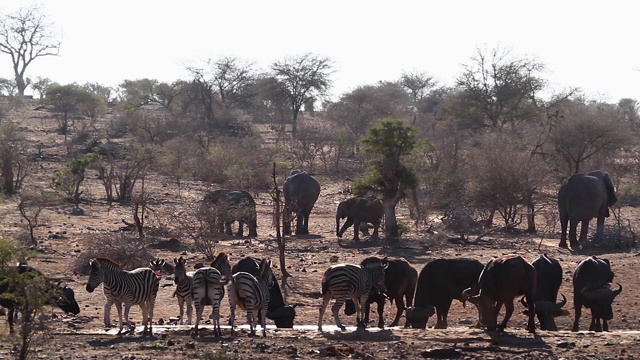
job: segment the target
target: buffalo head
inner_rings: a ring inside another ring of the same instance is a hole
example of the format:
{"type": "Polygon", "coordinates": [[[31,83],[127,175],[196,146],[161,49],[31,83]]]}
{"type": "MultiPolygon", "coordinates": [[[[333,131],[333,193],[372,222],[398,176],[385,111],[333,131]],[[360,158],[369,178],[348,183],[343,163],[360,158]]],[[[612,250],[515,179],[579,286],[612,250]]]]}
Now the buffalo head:
{"type": "MultiPolygon", "coordinates": [[[[534,304],[537,317],[540,323],[541,330],[554,331],[558,331],[554,318],[558,316],[564,316],[569,314],[568,310],[562,309],[567,301],[566,297],[562,294],[563,300],[558,303],[555,303],[551,301],[536,301],[534,304]]],[[[523,296],[520,301],[525,308],[529,308],[524,296],[523,296]]],[[[523,310],[522,314],[529,315],[529,310],[523,310]]]]}
{"type": "Polygon", "coordinates": [[[409,307],[405,309],[406,313],[407,324],[413,328],[425,329],[429,318],[435,314],[435,309],[433,306],[423,307],[417,306],[419,307],[409,307]]]}
{"type": "Polygon", "coordinates": [[[582,294],[585,300],[585,304],[584,305],[590,308],[595,316],[606,320],[610,320],[613,318],[612,303],[615,298],[622,292],[622,286],[618,283],[619,288],[616,290],[611,289],[610,286],[606,286],[591,290],[587,288],[582,290],[582,294]]]}

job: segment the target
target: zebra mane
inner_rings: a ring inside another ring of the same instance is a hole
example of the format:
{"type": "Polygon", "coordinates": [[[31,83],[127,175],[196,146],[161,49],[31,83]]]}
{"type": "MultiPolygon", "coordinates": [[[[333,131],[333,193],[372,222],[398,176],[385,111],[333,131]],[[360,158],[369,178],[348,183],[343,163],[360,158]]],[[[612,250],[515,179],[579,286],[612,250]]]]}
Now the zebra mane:
{"type": "Polygon", "coordinates": [[[224,252],[220,252],[216,257],[211,263],[211,265],[213,268],[215,263],[216,265],[216,263],[224,258],[228,258],[228,255],[224,252]]]}
{"type": "Polygon", "coordinates": [[[104,257],[96,257],[94,260],[101,262],[106,262],[118,267],[118,268],[122,268],[121,267],[120,263],[110,258],[104,257]]]}

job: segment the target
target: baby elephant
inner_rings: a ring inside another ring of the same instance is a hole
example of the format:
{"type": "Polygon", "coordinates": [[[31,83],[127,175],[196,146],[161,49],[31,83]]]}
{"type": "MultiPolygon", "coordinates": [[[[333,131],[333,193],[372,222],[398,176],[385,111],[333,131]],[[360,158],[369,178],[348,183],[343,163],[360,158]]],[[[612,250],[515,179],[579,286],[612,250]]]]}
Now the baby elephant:
{"type": "Polygon", "coordinates": [[[354,241],[359,241],[359,231],[361,223],[371,223],[374,227],[373,237],[378,239],[378,233],[384,212],[383,209],[382,201],[371,196],[367,197],[354,197],[346,200],[339,203],[336,213],[336,234],[340,239],[348,227],[354,226],[354,241]],[[345,218],[348,219],[340,229],[340,221],[345,218]]]}

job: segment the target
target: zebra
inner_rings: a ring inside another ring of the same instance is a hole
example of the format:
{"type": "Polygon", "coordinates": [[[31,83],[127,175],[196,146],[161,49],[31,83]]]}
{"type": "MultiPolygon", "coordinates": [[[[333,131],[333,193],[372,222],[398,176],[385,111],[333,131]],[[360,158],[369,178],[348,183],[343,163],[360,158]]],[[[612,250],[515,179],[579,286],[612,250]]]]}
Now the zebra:
{"type": "Polygon", "coordinates": [[[195,271],[186,272],[186,260],[182,256],[178,259],[174,258],[175,267],[174,272],[174,282],[176,286],[173,296],[178,298],[178,302],[180,310],[179,324],[183,326],[184,312],[184,306],[186,301],[187,317],[187,324],[192,325],[192,319],[193,305],[192,307],[193,296],[192,292],[193,288],[193,276],[195,271]]]}
{"type": "Polygon", "coordinates": [[[91,293],[102,283],[106,299],[104,319],[106,327],[110,327],[110,309],[112,304],[116,305],[119,321],[119,330],[118,335],[122,335],[123,325],[122,305],[124,302],[124,317],[127,323],[127,327],[131,328],[129,317],[129,312],[132,305],[139,305],[142,311],[144,329],[142,335],[152,335],[152,328],[153,312],[160,281],[159,275],[164,264],[164,260],[157,259],[150,262],[151,267],[141,268],[129,271],[123,270],[118,263],[110,259],[102,257],[97,257],[89,261],[91,269],[86,287],[87,291],[91,293]]]}
{"type": "Polygon", "coordinates": [[[255,336],[256,320],[260,312],[260,323],[262,327],[263,337],[266,337],[266,326],[265,321],[268,305],[270,298],[270,289],[274,283],[270,260],[262,259],[259,266],[258,278],[246,272],[239,272],[233,275],[229,287],[229,299],[231,308],[230,323],[233,335],[235,323],[235,308],[238,306],[247,312],[247,321],[250,326],[250,336],[255,336]]]}
{"type": "Polygon", "coordinates": [[[331,309],[337,326],[343,331],[347,330],[342,324],[339,317],[339,311],[346,299],[353,299],[356,309],[357,326],[363,328],[367,326],[363,321],[364,316],[362,311],[363,307],[367,300],[372,286],[382,293],[386,292],[385,285],[384,271],[388,265],[387,258],[381,259],[374,257],[369,257],[362,261],[361,265],[351,264],[340,264],[332,266],[324,272],[322,283],[322,288],[323,302],[319,311],[318,330],[322,331],[323,316],[332,297],[335,298],[335,302],[331,309]]]}
{"type": "Polygon", "coordinates": [[[227,253],[220,252],[213,261],[210,267],[202,267],[196,270],[193,275],[193,281],[192,294],[196,312],[195,325],[191,336],[197,336],[199,323],[202,316],[205,305],[211,305],[213,309],[214,336],[221,336],[222,334],[220,323],[219,309],[221,301],[224,296],[224,287],[231,275],[231,268],[227,253]]]}

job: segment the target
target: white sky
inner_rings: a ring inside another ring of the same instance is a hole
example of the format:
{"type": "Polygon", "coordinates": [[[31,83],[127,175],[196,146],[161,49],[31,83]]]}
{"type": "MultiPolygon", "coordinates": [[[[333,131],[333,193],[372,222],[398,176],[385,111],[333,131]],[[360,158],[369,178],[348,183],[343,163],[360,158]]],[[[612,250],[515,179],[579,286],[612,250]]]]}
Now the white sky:
{"type": "MultiPolygon", "coordinates": [[[[433,76],[442,84],[451,85],[478,48],[512,48],[512,55],[534,57],[548,66],[544,76],[555,89],[578,86],[591,98],[615,103],[623,97],[640,100],[640,21],[640,2],[631,0],[583,1],[555,0],[444,0],[440,1],[400,0],[385,1],[371,0],[152,0],[44,0],[38,2],[63,36],[60,56],[36,59],[27,70],[28,78],[47,77],[61,84],[95,82],[113,87],[126,79],[152,78],[167,82],[189,78],[185,66],[199,64],[205,59],[232,56],[255,62],[258,68],[266,71],[273,60],[309,52],[333,59],[334,67],[332,95],[340,95],[360,85],[373,84],[380,80],[397,80],[403,71],[421,71],[433,76]]],[[[6,13],[35,2],[25,0],[0,0],[0,12],[6,13]]],[[[0,77],[12,78],[11,62],[8,55],[0,53],[0,77]]]]}

